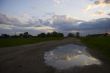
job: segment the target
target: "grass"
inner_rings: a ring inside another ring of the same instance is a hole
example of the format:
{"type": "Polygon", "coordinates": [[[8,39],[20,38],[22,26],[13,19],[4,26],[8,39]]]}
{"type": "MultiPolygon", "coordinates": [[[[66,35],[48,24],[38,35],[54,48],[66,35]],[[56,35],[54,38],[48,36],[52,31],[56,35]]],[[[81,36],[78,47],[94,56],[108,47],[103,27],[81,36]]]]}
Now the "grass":
{"type": "Polygon", "coordinates": [[[110,59],[110,37],[104,36],[102,37],[87,37],[81,38],[81,41],[89,47],[95,50],[97,50],[110,59]]]}
{"type": "Polygon", "coordinates": [[[0,38],[0,47],[5,47],[16,46],[28,44],[39,43],[40,42],[54,40],[60,40],[64,38],[53,37],[49,37],[51,38],[0,38]]]}

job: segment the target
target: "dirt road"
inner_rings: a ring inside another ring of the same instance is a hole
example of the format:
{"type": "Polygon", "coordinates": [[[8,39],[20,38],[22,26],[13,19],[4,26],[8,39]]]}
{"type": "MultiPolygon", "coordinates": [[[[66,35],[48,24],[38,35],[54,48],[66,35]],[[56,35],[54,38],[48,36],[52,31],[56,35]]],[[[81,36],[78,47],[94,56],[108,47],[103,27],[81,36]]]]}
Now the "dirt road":
{"type": "Polygon", "coordinates": [[[90,66],[86,66],[81,68],[82,67],[77,67],[70,69],[66,70],[62,70],[62,71],[54,69],[51,67],[47,66],[44,62],[43,55],[44,57],[44,52],[52,49],[57,46],[62,45],[73,43],[82,45],[81,44],[80,41],[76,39],[72,38],[70,38],[66,39],[57,41],[52,41],[44,42],[36,44],[28,45],[13,47],[4,48],[0,48],[0,73],[110,73],[110,65],[108,61],[104,58],[98,54],[96,53],[98,52],[94,52],[90,50],[90,53],[96,57],[98,57],[102,62],[103,60],[103,65],[99,66],[94,65],[90,66]]]}

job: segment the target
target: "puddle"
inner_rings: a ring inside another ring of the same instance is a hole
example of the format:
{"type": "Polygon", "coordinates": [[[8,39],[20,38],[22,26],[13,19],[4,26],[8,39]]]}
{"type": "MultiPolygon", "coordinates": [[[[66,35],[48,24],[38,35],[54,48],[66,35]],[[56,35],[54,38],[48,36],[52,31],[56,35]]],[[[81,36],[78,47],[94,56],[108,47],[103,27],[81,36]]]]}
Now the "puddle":
{"type": "Polygon", "coordinates": [[[101,63],[99,60],[93,57],[88,53],[86,49],[88,47],[72,44],[68,44],[68,45],[56,47],[56,48],[50,51],[46,52],[45,51],[44,58],[46,64],[53,67],[57,69],[67,69],[73,67],[84,66],[96,64],[94,65],[100,65],[101,63]]]}

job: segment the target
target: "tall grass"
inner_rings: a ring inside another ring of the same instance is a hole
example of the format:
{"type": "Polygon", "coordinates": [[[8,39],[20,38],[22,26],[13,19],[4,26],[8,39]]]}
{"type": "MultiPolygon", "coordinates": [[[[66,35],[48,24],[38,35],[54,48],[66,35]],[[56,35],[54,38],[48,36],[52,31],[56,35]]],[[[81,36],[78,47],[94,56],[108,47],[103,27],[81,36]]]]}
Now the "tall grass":
{"type": "Polygon", "coordinates": [[[50,37],[48,38],[0,38],[0,47],[5,47],[16,46],[28,44],[39,43],[40,42],[54,40],[60,40],[64,38],[56,37],[50,37]]]}
{"type": "Polygon", "coordinates": [[[87,45],[89,47],[93,49],[97,50],[102,53],[102,54],[106,56],[110,59],[110,37],[104,36],[102,37],[87,37],[81,38],[81,41],[87,45]]]}

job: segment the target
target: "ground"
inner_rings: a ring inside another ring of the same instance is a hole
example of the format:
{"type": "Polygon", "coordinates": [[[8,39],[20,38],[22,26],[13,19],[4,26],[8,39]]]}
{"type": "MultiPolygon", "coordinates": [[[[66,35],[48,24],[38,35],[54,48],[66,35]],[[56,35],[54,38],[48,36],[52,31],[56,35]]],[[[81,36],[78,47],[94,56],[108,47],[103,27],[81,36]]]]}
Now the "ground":
{"type": "Polygon", "coordinates": [[[18,46],[14,47],[0,48],[0,73],[110,73],[110,65],[109,60],[108,60],[102,55],[96,51],[92,50],[88,48],[88,51],[95,57],[101,60],[103,64],[100,66],[95,65],[82,67],[77,67],[66,70],[57,70],[51,67],[46,65],[44,62],[43,56],[44,56],[45,51],[47,51],[51,50],[55,47],[60,45],[71,44],[69,43],[74,44],[84,45],[80,42],[80,40],[72,38],[67,38],[67,39],[51,41],[43,42],[35,44],[29,45],[18,46]]]}

